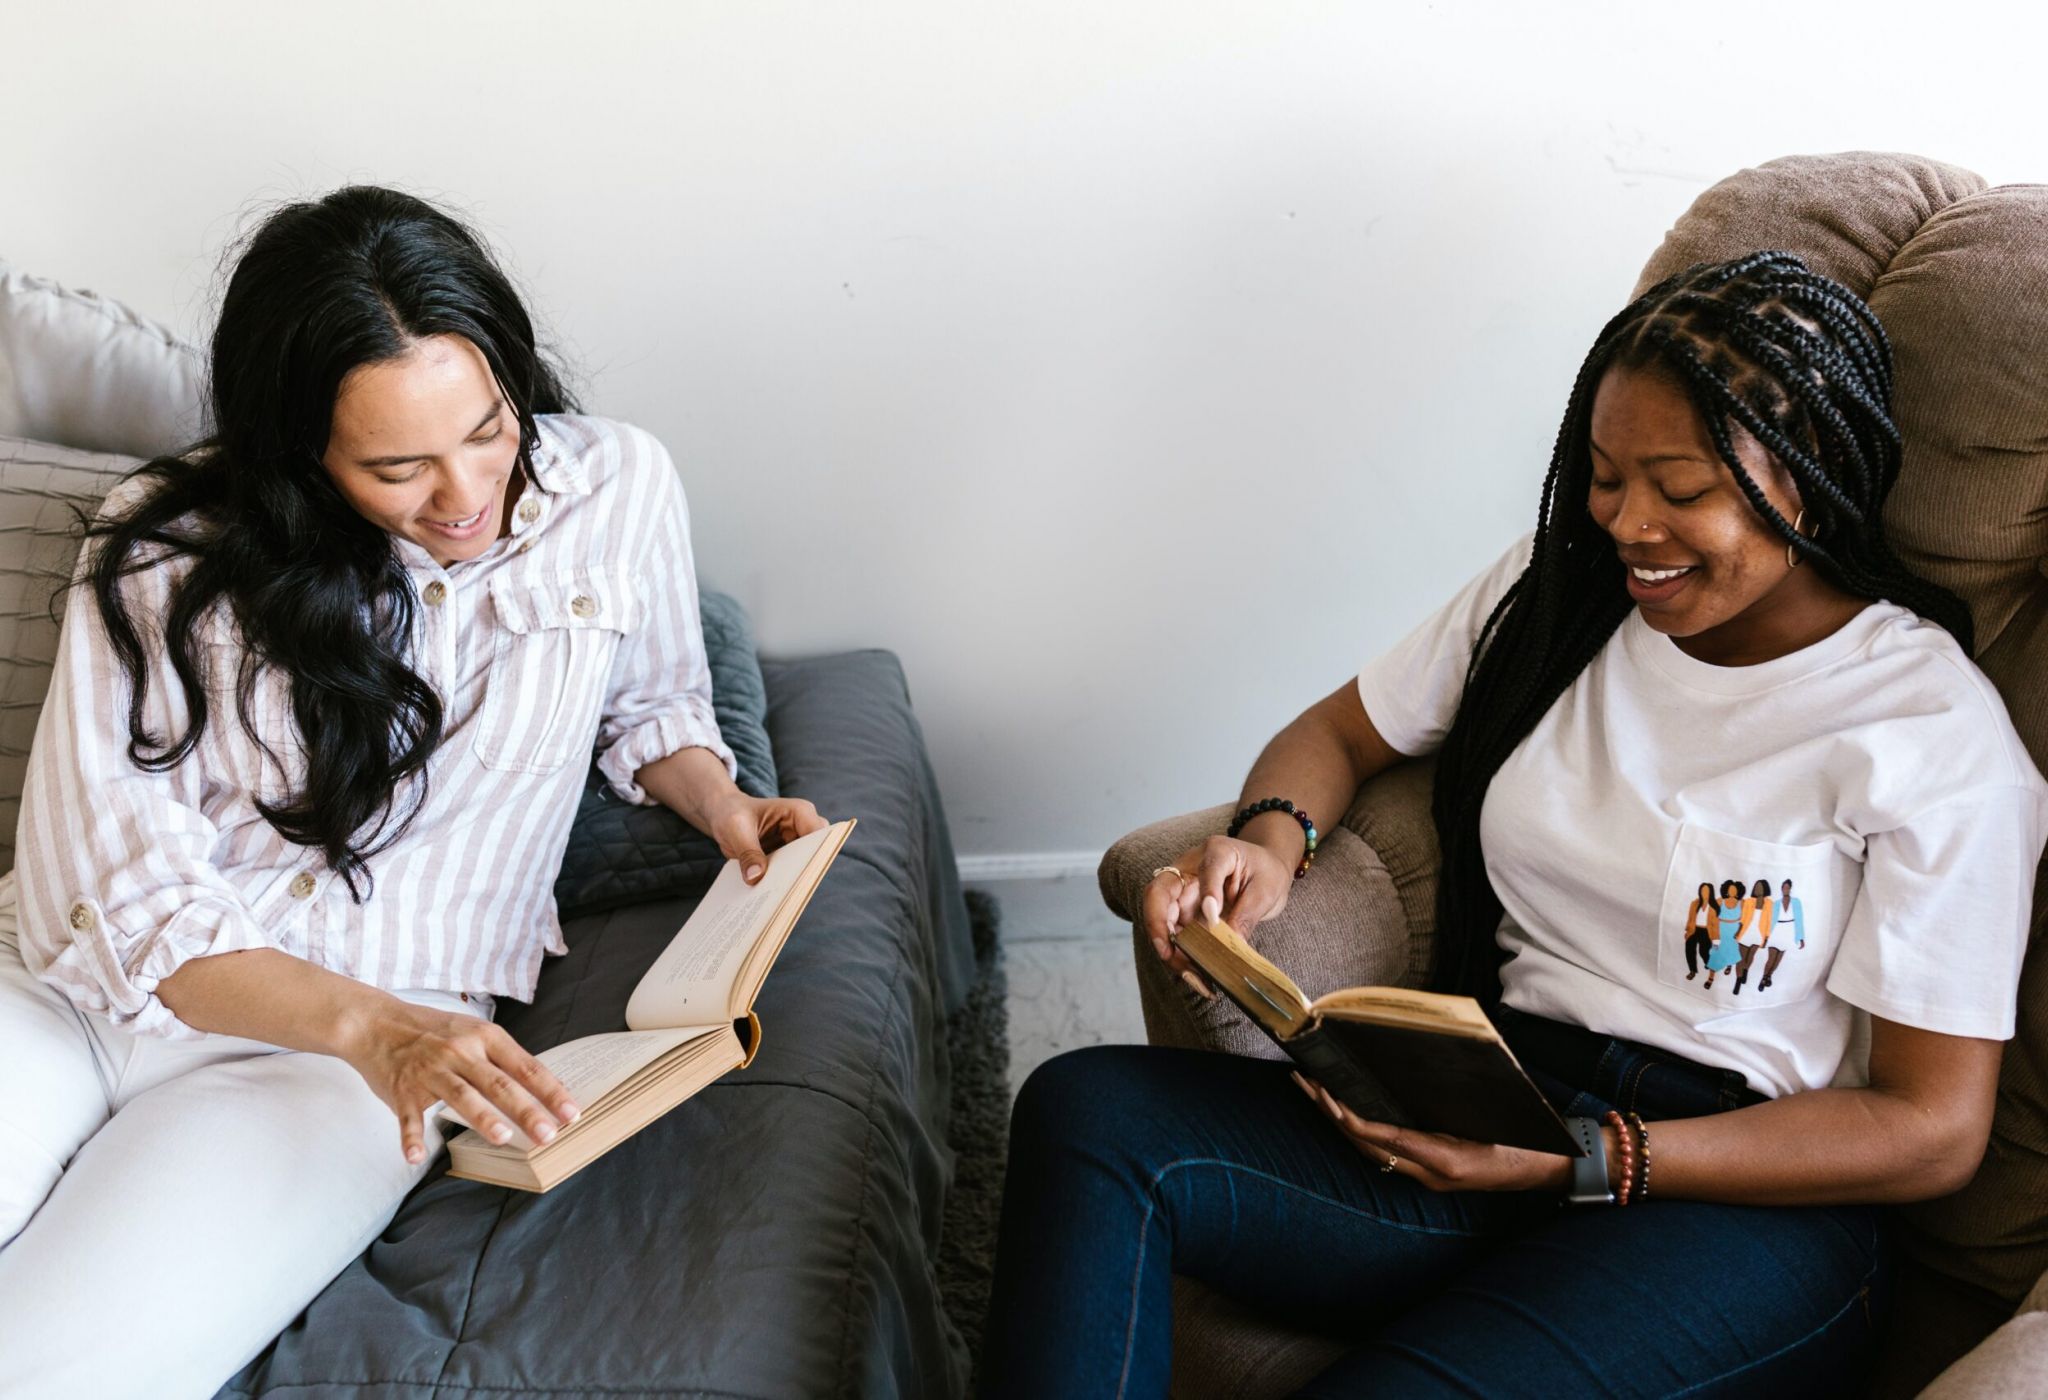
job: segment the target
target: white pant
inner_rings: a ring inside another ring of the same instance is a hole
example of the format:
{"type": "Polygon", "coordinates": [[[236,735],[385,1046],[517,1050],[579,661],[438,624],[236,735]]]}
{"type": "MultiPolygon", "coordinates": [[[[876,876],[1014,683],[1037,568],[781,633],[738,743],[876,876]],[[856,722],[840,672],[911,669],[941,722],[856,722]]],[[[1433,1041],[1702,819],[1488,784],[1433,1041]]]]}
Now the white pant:
{"type": "MultiPolygon", "coordinates": [[[[395,1115],[342,1060],[215,1034],[182,1042],[135,1035],[77,1009],[26,970],[18,950],[13,877],[0,877],[0,1304],[0,1397],[210,1397],[376,1237],[426,1169],[404,1162],[395,1115]]],[[[402,993],[408,1000],[473,1013],[489,1001],[464,1003],[454,993],[402,993]]],[[[427,1161],[441,1145],[429,1120],[427,1161]]]]}

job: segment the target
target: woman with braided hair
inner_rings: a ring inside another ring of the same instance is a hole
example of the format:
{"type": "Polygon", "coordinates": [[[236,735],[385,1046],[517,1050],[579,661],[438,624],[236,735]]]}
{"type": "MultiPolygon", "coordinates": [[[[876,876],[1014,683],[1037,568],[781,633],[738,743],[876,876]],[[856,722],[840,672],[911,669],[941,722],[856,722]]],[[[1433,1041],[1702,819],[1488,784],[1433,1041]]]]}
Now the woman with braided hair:
{"type": "Polygon", "coordinates": [[[1153,876],[1141,920],[1161,958],[1186,971],[1171,938],[1192,920],[1224,918],[1254,939],[1305,870],[1306,829],[1347,810],[1360,784],[1405,755],[1437,754],[1433,812],[1441,845],[1435,985],[1479,998],[1525,1067],[1590,1148],[1578,1161],[1365,1121],[1280,1063],[1153,1047],[1099,1047],[1062,1056],[1036,1071],[1019,1096],[984,1375],[994,1395],[1164,1395],[1170,1359],[1172,1278],[1177,1272],[1351,1344],[1306,1396],[1840,1391],[1855,1384],[1888,1296],[1885,1205],[1948,1194],[1970,1179],[1987,1143],[2002,1041],[2011,1035],[2035,867],[2048,829],[2048,790],[1974,663],[1966,607],[1897,560],[1880,521],[1900,461],[1889,344],[1856,295],[1780,252],[1687,270],[1653,288],[1605,325],[1573,384],[1532,532],[1409,637],[1280,732],[1253,766],[1233,836],[1211,838],[1153,876]],[[1734,999],[1689,978],[1684,946],[1667,936],[1708,869],[1770,872],[1801,889],[1804,954],[1775,971],[1771,997],[1734,999]],[[1770,1296],[1772,1305],[1716,1319],[1696,1307],[1703,1279],[1718,1297],[1770,1296]]]}

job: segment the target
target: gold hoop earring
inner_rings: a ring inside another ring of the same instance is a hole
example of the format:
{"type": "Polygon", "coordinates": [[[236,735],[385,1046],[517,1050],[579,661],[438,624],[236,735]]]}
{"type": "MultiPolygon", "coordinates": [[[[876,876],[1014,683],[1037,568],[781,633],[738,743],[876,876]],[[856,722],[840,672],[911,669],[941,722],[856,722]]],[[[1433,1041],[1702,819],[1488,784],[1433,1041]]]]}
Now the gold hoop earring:
{"type": "MultiPolygon", "coordinates": [[[[1799,555],[1794,544],[1788,543],[1786,547],[1786,554],[1788,569],[1795,569],[1800,566],[1803,560],[1799,555]]],[[[1804,519],[1804,511],[1801,507],[1793,524],[1793,530],[1795,534],[1801,533],[1804,519]]]]}

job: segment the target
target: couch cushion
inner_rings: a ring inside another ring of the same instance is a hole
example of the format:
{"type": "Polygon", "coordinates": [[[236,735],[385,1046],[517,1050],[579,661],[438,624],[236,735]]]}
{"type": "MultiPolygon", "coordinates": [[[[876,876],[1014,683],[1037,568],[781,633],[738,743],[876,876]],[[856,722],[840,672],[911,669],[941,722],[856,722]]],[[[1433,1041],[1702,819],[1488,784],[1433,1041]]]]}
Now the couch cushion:
{"type": "Polygon", "coordinates": [[[161,325],[112,300],[29,275],[0,261],[0,435],[19,436],[123,455],[151,457],[189,445],[205,433],[204,362],[198,351],[161,325]]]}
{"type": "Polygon", "coordinates": [[[136,460],[14,438],[0,438],[0,874],[12,869],[21,793],[28,755],[56,652],[61,614],[77,548],[80,513],[90,516],[108,490],[136,464],[136,460]]]}

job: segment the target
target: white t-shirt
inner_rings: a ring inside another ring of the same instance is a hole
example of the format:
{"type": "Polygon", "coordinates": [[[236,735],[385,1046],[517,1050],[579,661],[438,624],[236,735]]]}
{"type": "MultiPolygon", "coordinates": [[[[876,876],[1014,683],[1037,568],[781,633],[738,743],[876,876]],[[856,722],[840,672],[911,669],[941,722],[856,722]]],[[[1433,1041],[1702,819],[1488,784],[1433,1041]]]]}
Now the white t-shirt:
{"type": "MultiPolygon", "coordinates": [[[[1506,1005],[1742,1072],[1764,1094],[1867,1082],[1867,1014],[1954,1036],[2010,1038],[2036,868],[2048,828],[2048,787],[2025,751],[1995,690],[1945,630],[1892,603],[1873,603],[1820,643],[1754,667],[1722,667],[1695,660],[1633,612],[1494,776],[1480,814],[1485,867],[1502,904],[1503,994],[1506,1005]],[[1714,912],[1702,918],[1700,885],[1712,885],[1714,912]],[[1784,882],[1799,903],[1796,921],[1784,905],[1784,882]]],[[[1366,711],[1391,747],[1411,756],[1436,750],[1451,725],[1480,626],[1530,559],[1528,536],[1412,634],[1361,672],[1358,685],[1366,711]]]]}

